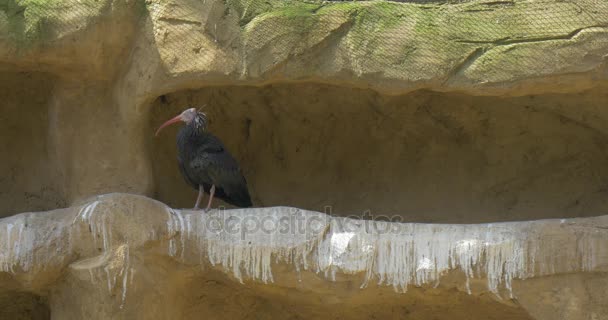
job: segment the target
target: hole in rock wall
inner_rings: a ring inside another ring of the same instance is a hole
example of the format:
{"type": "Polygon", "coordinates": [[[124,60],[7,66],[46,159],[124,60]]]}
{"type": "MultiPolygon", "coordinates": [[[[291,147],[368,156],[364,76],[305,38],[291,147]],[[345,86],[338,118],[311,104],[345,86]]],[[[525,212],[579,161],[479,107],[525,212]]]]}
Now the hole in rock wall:
{"type": "Polygon", "coordinates": [[[603,89],[575,94],[553,94],[518,97],[479,97],[460,94],[419,91],[399,96],[387,96],[374,91],[316,84],[281,84],[262,87],[214,87],[170,93],[156,99],[151,106],[149,143],[155,178],[155,197],[174,207],[192,208],[197,193],[184,182],[177,168],[175,138],[178,125],[165,131],[156,139],[152,133],[163,122],[189,106],[206,105],[211,131],[222,139],[243,168],[255,206],[285,205],[320,211],[330,206],[334,215],[380,216],[397,217],[402,221],[468,223],[603,215],[608,207],[608,126],[607,94],[603,89]]]}
{"type": "Polygon", "coordinates": [[[52,151],[49,146],[50,133],[48,105],[53,82],[53,78],[44,74],[36,73],[22,73],[6,72],[0,74],[0,148],[0,154],[2,158],[0,162],[0,218],[13,214],[28,211],[38,211],[64,207],[66,203],[56,187],[57,180],[56,167],[51,160],[49,155],[52,151]]]}

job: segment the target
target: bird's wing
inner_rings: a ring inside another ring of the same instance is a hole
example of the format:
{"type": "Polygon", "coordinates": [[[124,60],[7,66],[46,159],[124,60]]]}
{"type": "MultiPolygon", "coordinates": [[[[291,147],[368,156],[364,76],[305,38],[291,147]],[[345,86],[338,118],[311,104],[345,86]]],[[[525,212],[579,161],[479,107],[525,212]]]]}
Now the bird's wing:
{"type": "Polygon", "coordinates": [[[183,160],[178,155],[178,163],[181,174],[185,181],[194,188],[197,189],[199,188],[198,184],[192,180],[188,172],[183,160]]]}
{"type": "Polygon", "coordinates": [[[178,157],[178,161],[181,172],[187,182],[198,188],[198,185],[203,185],[208,191],[212,183],[212,181],[208,174],[208,167],[211,160],[209,155],[215,153],[220,153],[224,151],[222,143],[215,136],[207,135],[202,138],[178,141],[178,145],[180,145],[180,153],[178,157]]]}
{"type": "Polygon", "coordinates": [[[247,183],[236,161],[225,149],[217,152],[209,152],[212,151],[208,149],[199,154],[191,163],[193,171],[205,172],[210,182],[223,190],[227,197],[242,206],[250,206],[251,202],[247,187],[247,183]]]}

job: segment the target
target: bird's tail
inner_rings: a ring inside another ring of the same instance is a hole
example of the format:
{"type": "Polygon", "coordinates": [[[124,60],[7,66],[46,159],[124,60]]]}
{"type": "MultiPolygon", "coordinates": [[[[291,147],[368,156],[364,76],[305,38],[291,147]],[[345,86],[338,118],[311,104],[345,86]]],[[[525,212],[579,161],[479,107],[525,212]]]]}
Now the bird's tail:
{"type": "Polygon", "coordinates": [[[246,208],[253,206],[248,190],[245,189],[240,192],[238,192],[233,198],[234,202],[234,206],[235,205],[239,207],[246,208]]]}

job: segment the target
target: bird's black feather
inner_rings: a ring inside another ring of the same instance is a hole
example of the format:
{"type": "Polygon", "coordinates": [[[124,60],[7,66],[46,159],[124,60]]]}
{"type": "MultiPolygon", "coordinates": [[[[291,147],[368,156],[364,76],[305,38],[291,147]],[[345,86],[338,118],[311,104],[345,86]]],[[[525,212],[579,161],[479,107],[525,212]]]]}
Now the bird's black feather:
{"type": "Polygon", "coordinates": [[[181,173],[188,184],[190,184],[194,189],[198,189],[201,184],[208,193],[212,185],[216,186],[215,196],[233,205],[240,207],[250,207],[252,204],[247,187],[247,183],[236,161],[217,137],[203,129],[198,128],[194,125],[187,124],[181,128],[177,136],[178,156],[178,161],[181,173]]]}

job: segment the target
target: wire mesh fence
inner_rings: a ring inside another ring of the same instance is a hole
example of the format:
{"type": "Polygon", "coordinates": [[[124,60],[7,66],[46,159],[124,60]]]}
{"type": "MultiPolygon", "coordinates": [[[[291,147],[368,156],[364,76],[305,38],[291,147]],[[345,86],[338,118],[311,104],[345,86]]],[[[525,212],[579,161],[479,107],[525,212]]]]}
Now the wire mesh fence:
{"type": "Polygon", "coordinates": [[[478,67],[491,64],[492,68],[482,68],[484,73],[496,73],[497,80],[504,73],[550,68],[555,65],[576,63],[576,59],[588,59],[578,53],[591,51],[594,59],[601,58],[597,43],[606,42],[608,23],[608,1],[586,0],[571,1],[563,0],[407,0],[394,1],[372,0],[141,0],[137,1],[49,0],[5,0],[0,3],[0,40],[24,43],[48,39],[58,40],[65,35],[89,30],[101,23],[115,23],[116,16],[143,21],[138,26],[142,34],[146,34],[158,45],[159,56],[178,70],[213,68],[214,64],[231,63],[238,66],[240,73],[247,76],[295,72],[296,78],[302,69],[313,70],[319,75],[338,72],[342,69],[354,70],[355,75],[383,73],[386,79],[407,77],[411,82],[438,78],[448,82],[450,77],[470,68],[473,63],[478,67]],[[577,52],[576,46],[590,46],[577,52]]]}

